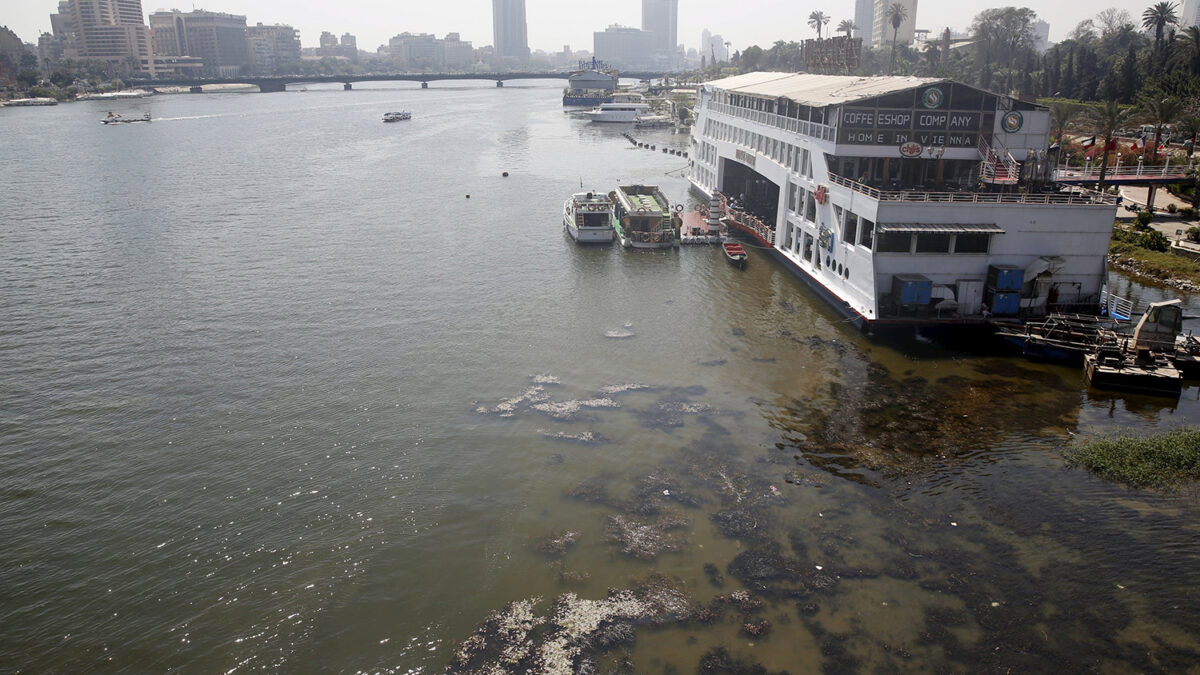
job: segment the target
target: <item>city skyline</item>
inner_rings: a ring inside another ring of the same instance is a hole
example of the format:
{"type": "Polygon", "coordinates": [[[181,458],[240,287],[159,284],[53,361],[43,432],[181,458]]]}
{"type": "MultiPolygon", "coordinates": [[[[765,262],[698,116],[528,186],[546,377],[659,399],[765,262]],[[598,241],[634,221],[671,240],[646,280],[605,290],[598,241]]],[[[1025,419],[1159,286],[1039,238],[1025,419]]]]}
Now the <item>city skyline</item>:
{"type": "MultiPolygon", "coordinates": [[[[204,3],[204,10],[245,15],[249,24],[289,24],[300,30],[303,46],[316,48],[322,31],[356,34],[359,47],[370,52],[405,30],[443,35],[454,31],[477,46],[493,45],[493,21],[490,0],[453,0],[405,7],[401,10],[380,9],[379,4],[362,0],[344,0],[336,5],[301,6],[284,0],[216,0],[204,3]]],[[[699,47],[697,37],[705,29],[722,34],[738,52],[753,43],[766,48],[778,40],[802,40],[816,36],[806,23],[809,12],[822,10],[836,22],[854,18],[856,0],[838,0],[834,2],[807,2],[783,5],[772,0],[752,0],[734,5],[713,0],[679,0],[678,40],[688,48],[699,47]]],[[[569,44],[573,50],[591,50],[593,33],[614,23],[635,28],[641,25],[642,0],[613,0],[598,13],[591,4],[545,0],[526,0],[529,49],[556,52],[569,44]]],[[[966,31],[972,18],[984,9],[1007,6],[1029,6],[1050,25],[1050,40],[1057,43],[1080,22],[1108,6],[1126,10],[1140,23],[1141,12],[1154,3],[1147,0],[1115,0],[1084,8],[1072,5],[1037,6],[1045,3],[990,1],[963,3],[952,0],[922,0],[916,27],[935,30],[948,26],[966,31]]],[[[36,43],[40,33],[51,31],[49,15],[55,11],[57,0],[34,0],[6,10],[0,21],[26,42],[36,43]]],[[[173,7],[168,3],[142,3],[146,14],[173,7]]],[[[191,6],[178,8],[190,12],[191,6]]]]}

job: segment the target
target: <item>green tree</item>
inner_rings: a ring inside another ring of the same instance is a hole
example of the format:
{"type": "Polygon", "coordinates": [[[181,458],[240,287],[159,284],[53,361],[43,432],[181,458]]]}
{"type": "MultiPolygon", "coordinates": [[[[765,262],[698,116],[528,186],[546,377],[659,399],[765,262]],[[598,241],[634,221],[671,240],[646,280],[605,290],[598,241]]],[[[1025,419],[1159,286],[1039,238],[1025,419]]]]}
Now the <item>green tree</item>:
{"type": "Polygon", "coordinates": [[[837,32],[845,33],[847,39],[851,39],[853,31],[858,30],[858,28],[852,20],[846,19],[840,22],[837,27],[837,32]]]}
{"type": "Polygon", "coordinates": [[[808,25],[816,29],[818,39],[820,39],[822,35],[822,27],[830,22],[830,18],[825,13],[815,9],[809,16],[807,21],[808,25]]]}
{"type": "Polygon", "coordinates": [[[1103,190],[1107,171],[1107,166],[1111,148],[1117,130],[1125,127],[1132,117],[1133,110],[1129,108],[1124,108],[1115,100],[1110,100],[1091,106],[1089,113],[1089,119],[1092,129],[1097,136],[1103,139],[1103,152],[1097,190],[1103,190]]]}
{"type": "Polygon", "coordinates": [[[886,14],[889,22],[893,28],[893,38],[891,60],[889,67],[889,75],[893,73],[894,69],[896,53],[898,30],[908,17],[908,11],[906,7],[899,3],[893,3],[888,8],[886,14]]]}
{"type": "Polygon", "coordinates": [[[1161,47],[1165,29],[1169,25],[1176,24],[1178,20],[1176,12],[1178,4],[1170,2],[1162,1],[1144,10],[1142,17],[1142,27],[1148,30],[1153,29],[1155,33],[1155,43],[1156,49],[1161,47]]]}
{"type": "Polygon", "coordinates": [[[1183,32],[1181,37],[1174,44],[1174,48],[1169,61],[1170,65],[1185,68],[1191,73],[1200,75],[1200,27],[1194,26],[1188,26],[1183,32]]]}
{"type": "Polygon", "coordinates": [[[1153,145],[1148,144],[1142,151],[1144,157],[1152,146],[1156,157],[1157,149],[1161,142],[1163,128],[1173,123],[1185,110],[1183,103],[1180,99],[1169,96],[1160,98],[1148,92],[1140,102],[1140,106],[1145,112],[1148,118],[1155,126],[1153,145]]]}
{"type": "Polygon", "coordinates": [[[39,78],[39,73],[35,70],[21,70],[16,77],[17,81],[27,89],[37,85],[39,78]]]}
{"type": "Polygon", "coordinates": [[[1008,90],[1014,89],[1014,77],[1022,71],[1020,64],[1032,55],[1034,43],[1033,25],[1037,18],[1034,11],[1028,8],[1003,7],[983,10],[974,19],[972,25],[972,33],[978,45],[976,55],[979,60],[993,65],[993,70],[1006,69],[1004,87],[1008,90]]]}

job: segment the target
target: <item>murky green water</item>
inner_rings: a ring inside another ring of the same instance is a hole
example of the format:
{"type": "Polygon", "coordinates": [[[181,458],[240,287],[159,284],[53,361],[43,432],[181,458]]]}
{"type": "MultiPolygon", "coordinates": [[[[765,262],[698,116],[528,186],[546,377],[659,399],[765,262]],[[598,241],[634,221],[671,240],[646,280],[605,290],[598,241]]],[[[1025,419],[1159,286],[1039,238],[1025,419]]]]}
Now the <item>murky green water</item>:
{"type": "MultiPolygon", "coordinates": [[[[560,232],[561,201],[581,184],[607,189],[622,180],[661,183],[675,199],[687,198],[680,158],[632,148],[619,132],[564,116],[554,87],[432,87],[276,94],[161,97],[122,105],[122,114],[152,111],[155,123],[108,129],[97,123],[112,102],[0,111],[2,171],[0,270],[0,665],[16,672],[140,671],[441,672],[480,623],[513,601],[540,596],[543,617],[556,597],[602,600],[612,591],[640,592],[643,612],[576,646],[598,672],[725,672],[760,664],[769,671],[1187,671],[1200,661],[1197,493],[1133,492],[1064,465],[1060,449],[1074,438],[1128,428],[1155,429],[1200,420],[1195,386],[1177,402],[1089,393],[1077,370],[915,344],[898,348],[856,336],[777,264],[755,253],[746,272],[733,270],[713,247],[654,253],[576,247],[560,232]],[[411,108],[412,123],[380,124],[382,111],[411,108]],[[678,599],[647,610],[646,597],[678,599]]],[[[1157,300],[1157,290],[1122,283],[1119,292],[1157,300]]],[[[687,138],[657,132],[646,139],[682,147],[687,138]]],[[[470,668],[497,656],[488,642],[470,668]]],[[[542,646],[553,637],[545,625],[531,635],[542,646]]]]}

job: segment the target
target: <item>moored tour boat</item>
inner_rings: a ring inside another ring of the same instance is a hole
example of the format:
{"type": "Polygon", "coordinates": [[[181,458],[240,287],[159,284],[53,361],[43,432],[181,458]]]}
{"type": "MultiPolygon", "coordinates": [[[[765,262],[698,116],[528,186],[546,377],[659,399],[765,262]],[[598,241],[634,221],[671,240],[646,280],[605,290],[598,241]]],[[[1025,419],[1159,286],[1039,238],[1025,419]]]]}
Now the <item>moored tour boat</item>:
{"type": "Polygon", "coordinates": [[[594,122],[611,123],[633,123],[638,116],[649,114],[651,109],[639,93],[615,93],[612,101],[608,103],[603,103],[594,109],[583,114],[594,122]]]}
{"type": "Polygon", "coordinates": [[[617,190],[609,194],[613,207],[612,221],[616,235],[625,248],[664,248],[680,245],[677,231],[678,217],[672,213],[670,202],[658,186],[647,185],[618,186],[617,190]]]}
{"type": "Polygon", "coordinates": [[[564,203],[564,213],[563,217],[564,227],[573,239],[579,243],[611,243],[615,237],[612,219],[613,203],[606,195],[598,191],[577,192],[564,203]]]}

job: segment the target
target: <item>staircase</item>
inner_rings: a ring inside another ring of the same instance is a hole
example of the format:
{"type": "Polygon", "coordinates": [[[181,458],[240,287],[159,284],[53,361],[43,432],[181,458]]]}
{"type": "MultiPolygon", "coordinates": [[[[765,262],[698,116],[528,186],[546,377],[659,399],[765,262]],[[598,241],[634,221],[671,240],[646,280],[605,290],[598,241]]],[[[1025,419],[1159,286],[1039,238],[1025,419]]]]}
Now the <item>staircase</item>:
{"type": "MultiPolygon", "coordinates": [[[[981,158],[981,166],[980,175],[984,182],[993,184],[1008,185],[1015,185],[1020,179],[1020,167],[1009,151],[1001,144],[999,149],[989,145],[986,138],[980,138],[979,151],[981,158]]],[[[999,143],[998,138],[994,142],[999,143]]]]}

